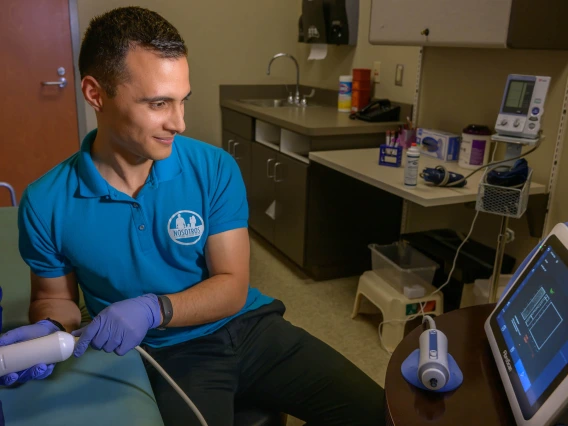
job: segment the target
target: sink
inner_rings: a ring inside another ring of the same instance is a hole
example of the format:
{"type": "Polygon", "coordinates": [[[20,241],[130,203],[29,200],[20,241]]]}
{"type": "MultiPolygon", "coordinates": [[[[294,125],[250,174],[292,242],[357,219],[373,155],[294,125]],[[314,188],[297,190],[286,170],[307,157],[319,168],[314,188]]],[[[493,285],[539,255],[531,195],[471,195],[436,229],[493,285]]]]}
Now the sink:
{"type": "Polygon", "coordinates": [[[239,99],[238,101],[243,103],[261,107],[293,107],[296,105],[288,104],[287,99],[239,99]]]}
{"type": "Polygon", "coordinates": [[[317,103],[312,103],[311,104],[309,100],[307,106],[298,106],[294,104],[289,104],[287,99],[239,99],[236,101],[243,103],[260,107],[281,108],[285,107],[288,108],[301,108],[319,106],[323,106],[317,103]]]}

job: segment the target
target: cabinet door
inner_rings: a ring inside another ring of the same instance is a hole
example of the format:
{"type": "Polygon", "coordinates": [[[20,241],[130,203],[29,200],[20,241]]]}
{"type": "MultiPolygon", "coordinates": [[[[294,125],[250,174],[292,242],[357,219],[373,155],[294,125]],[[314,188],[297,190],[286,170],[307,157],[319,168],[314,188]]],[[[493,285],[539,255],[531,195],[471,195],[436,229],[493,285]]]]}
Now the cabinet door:
{"type": "Polygon", "coordinates": [[[224,130],[222,140],[222,148],[231,154],[236,161],[240,168],[244,183],[248,192],[250,188],[251,160],[251,142],[244,139],[228,131],[224,130]]]}
{"type": "Polygon", "coordinates": [[[278,248],[298,265],[303,266],[304,258],[307,188],[307,177],[308,165],[283,154],[279,153],[274,169],[274,179],[276,188],[276,223],[274,237],[276,247],[278,248]]]}
{"type": "Polygon", "coordinates": [[[506,44],[511,8],[511,0],[403,0],[372,0],[369,40],[371,44],[391,44],[437,46],[488,47],[498,47],[505,48],[506,44]],[[428,30],[428,35],[424,34],[424,30],[428,30]]]}
{"type": "Polygon", "coordinates": [[[252,228],[270,242],[274,244],[274,235],[275,223],[274,214],[275,194],[274,171],[277,156],[277,152],[258,143],[252,142],[251,180],[249,194],[249,223],[252,228]]]}
{"type": "Polygon", "coordinates": [[[237,139],[234,143],[232,149],[232,155],[235,159],[241,171],[243,178],[244,183],[247,191],[248,192],[250,188],[251,166],[251,147],[252,143],[237,136],[237,139]]]}

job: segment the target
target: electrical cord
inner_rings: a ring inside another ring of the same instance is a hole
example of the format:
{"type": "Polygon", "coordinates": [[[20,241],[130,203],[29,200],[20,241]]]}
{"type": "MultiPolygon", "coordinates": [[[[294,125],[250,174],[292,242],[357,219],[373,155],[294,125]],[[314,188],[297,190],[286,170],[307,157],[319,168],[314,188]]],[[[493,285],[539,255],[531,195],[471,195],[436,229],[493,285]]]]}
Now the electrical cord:
{"type": "MultiPolygon", "coordinates": [[[[474,217],[469,231],[458,248],[456,252],[450,272],[447,281],[426,297],[429,297],[437,293],[450,282],[457,263],[457,259],[462,248],[469,239],[472,233],[480,211],[477,211],[474,217]]],[[[386,323],[401,322],[405,323],[414,319],[422,315],[424,323],[424,318],[428,317],[424,311],[424,306],[426,302],[420,302],[420,306],[421,312],[410,316],[404,319],[399,319],[383,321],[379,324],[378,331],[380,342],[384,350],[392,356],[392,353],[384,344],[382,336],[382,325],[386,323]]],[[[494,160],[497,150],[497,146],[494,147],[490,164],[497,164],[494,160]]],[[[529,151],[524,155],[526,155],[533,151],[529,151]]],[[[533,150],[537,148],[536,145],[533,150]]]]}
{"type": "MultiPolygon", "coordinates": [[[[524,157],[538,149],[543,138],[539,138],[539,139],[535,146],[526,152],[516,157],[509,159],[496,161],[493,161],[474,170],[466,176],[452,182],[450,172],[447,171],[444,166],[438,166],[433,170],[438,170],[445,174],[440,182],[427,181],[428,183],[432,183],[434,186],[449,187],[454,187],[467,184],[467,179],[479,171],[489,167],[518,160],[524,157]]],[[[424,172],[420,172],[420,177],[426,180],[424,172]]],[[[496,143],[493,154],[493,159],[494,157],[497,146],[496,143]]]]}
{"type": "Polygon", "coordinates": [[[410,316],[404,319],[396,319],[384,321],[381,321],[378,327],[378,332],[381,345],[384,350],[391,356],[393,352],[388,349],[384,343],[382,336],[382,325],[389,323],[401,322],[405,323],[412,320],[425,315],[424,310],[424,306],[425,302],[420,302],[421,312],[410,316]]]}
{"type": "MultiPolygon", "coordinates": [[[[463,246],[469,239],[472,233],[480,211],[477,210],[473,220],[469,231],[467,235],[463,240],[457,250],[454,258],[452,267],[448,276],[448,280],[428,296],[433,295],[437,293],[451,281],[451,278],[456,266],[458,256],[460,251],[463,246]]],[[[497,149],[497,145],[495,144],[492,155],[490,164],[496,164],[499,162],[494,162],[495,157],[497,149]]],[[[525,155],[531,152],[538,147],[539,142],[532,150],[524,154],[525,155]]],[[[506,161],[511,161],[510,159],[506,161]]]]}
{"type": "MultiPolygon", "coordinates": [[[[443,289],[451,280],[452,275],[456,267],[457,259],[462,248],[469,239],[472,233],[480,211],[476,211],[476,213],[472,222],[469,232],[458,248],[456,254],[454,258],[452,267],[448,275],[448,278],[444,284],[443,284],[434,291],[425,297],[429,297],[437,293],[443,289]]],[[[384,344],[382,336],[382,326],[386,323],[401,322],[405,323],[421,316],[424,318],[426,316],[424,310],[424,306],[427,302],[420,302],[421,312],[410,316],[404,319],[398,319],[383,321],[379,324],[378,331],[380,341],[381,345],[386,352],[392,355],[392,353],[384,344]]]]}
{"type": "Polygon", "coordinates": [[[204,418],[198,409],[191,400],[161,366],[143,349],[139,345],[134,348],[157,370],[172,387],[182,398],[195,414],[200,422],[201,426],[208,426],[204,418]]]}

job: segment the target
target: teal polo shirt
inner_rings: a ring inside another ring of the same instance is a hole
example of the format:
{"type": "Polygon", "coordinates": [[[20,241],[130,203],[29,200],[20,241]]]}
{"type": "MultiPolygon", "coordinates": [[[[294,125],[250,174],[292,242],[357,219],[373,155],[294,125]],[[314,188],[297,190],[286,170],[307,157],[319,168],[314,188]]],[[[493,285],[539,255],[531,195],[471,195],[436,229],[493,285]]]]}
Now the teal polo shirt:
{"type": "MultiPolygon", "coordinates": [[[[248,210],[245,189],[240,171],[234,159],[220,148],[179,135],[175,137],[171,155],[165,159],[154,162],[148,179],[135,199],[119,191],[104,181],[93,163],[90,152],[96,133],[96,129],[86,136],[79,151],[26,188],[19,207],[20,253],[33,272],[42,277],[59,277],[75,271],[84,296],[87,309],[93,317],[112,303],[150,293],[159,295],[182,292],[210,277],[206,263],[205,248],[208,236],[248,226],[248,210]]],[[[149,331],[143,343],[153,347],[168,346],[212,333],[237,316],[271,302],[271,298],[249,286],[247,300],[241,311],[234,316],[203,325],[149,331]]]]}

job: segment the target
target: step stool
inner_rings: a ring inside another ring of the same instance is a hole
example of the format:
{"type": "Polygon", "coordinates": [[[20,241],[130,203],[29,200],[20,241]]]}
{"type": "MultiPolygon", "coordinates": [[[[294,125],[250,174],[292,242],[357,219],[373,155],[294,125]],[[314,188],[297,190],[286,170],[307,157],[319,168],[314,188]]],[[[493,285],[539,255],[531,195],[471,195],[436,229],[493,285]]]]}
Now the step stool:
{"type": "MultiPolygon", "coordinates": [[[[362,296],[379,309],[383,316],[383,321],[398,320],[403,320],[416,314],[421,312],[419,303],[423,302],[427,302],[424,308],[424,312],[436,316],[443,314],[443,294],[439,292],[433,295],[429,295],[436,289],[429,283],[424,297],[410,299],[395,289],[376,273],[373,271],[366,271],[360,276],[357,290],[352,315],[353,319],[360,313],[373,313],[375,312],[361,309],[362,296]]],[[[406,322],[389,322],[382,325],[382,337],[383,343],[387,350],[392,352],[404,337],[404,333],[406,322]]]]}

